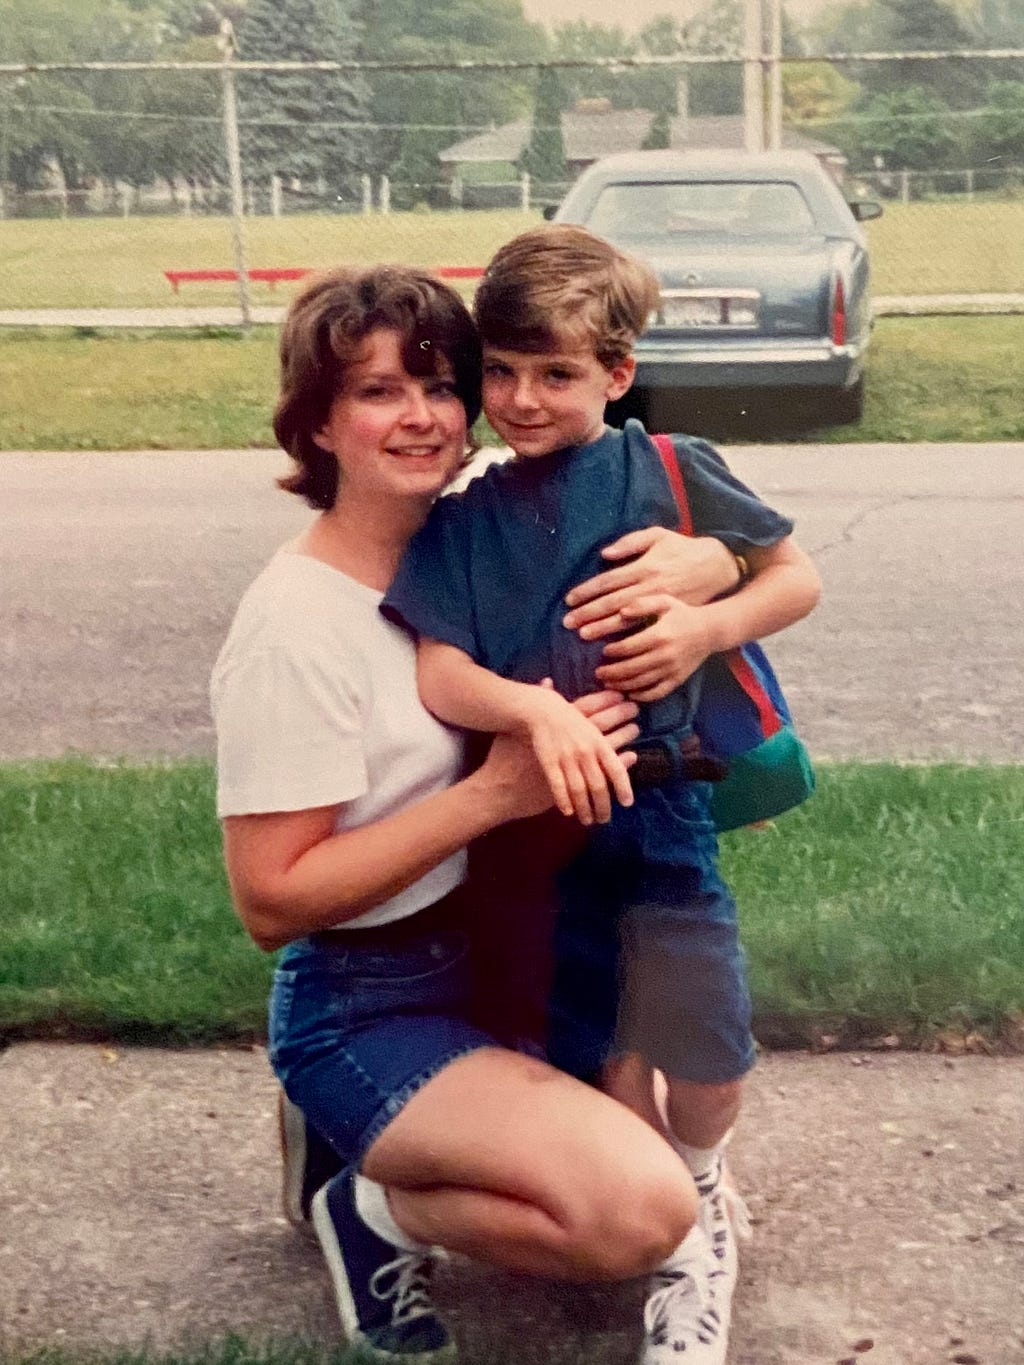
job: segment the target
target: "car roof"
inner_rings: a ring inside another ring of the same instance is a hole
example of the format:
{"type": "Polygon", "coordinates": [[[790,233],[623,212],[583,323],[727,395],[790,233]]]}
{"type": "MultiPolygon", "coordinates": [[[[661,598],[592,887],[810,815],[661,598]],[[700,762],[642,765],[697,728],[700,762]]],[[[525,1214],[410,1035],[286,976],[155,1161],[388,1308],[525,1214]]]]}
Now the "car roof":
{"type": "Polygon", "coordinates": [[[721,174],[730,178],[761,179],[767,174],[820,174],[824,170],[815,154],[802,150],[787,150],[756,152],[727,149],[720,150],[694,149],[690,150],[660,150],[617,153],[599,159],[588,168],[590,175],[598,174],[609,180],[658,178],[668,175],[687,175],[694,171],[704,174],[721,174]]]}
{"type": "Polygon", "coordinates": [[[555,215],[556,221],[586,223],[598,197],[610,186],[693,180],[758,183],[787,180],[799,186],[814,215],[818,230],[860,239],[861,234],[830,171],[810,151],[790,149],[766,152],[750,152],[728,149],[656,150],[613,154],[593,162],[570,188],[555,215]]]}

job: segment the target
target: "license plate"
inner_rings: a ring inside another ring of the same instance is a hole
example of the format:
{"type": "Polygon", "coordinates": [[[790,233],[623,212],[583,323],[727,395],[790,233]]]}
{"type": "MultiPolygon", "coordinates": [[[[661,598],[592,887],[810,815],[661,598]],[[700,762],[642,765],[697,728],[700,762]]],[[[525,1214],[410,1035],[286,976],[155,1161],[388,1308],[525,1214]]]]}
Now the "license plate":
{"type": "Polygon", "coordinates": [[[660,311],[660,321],[662,326],[684,328],[715,327],[728,321],[725,300],[713,297],[670,297],[662,299],[660,311]]]}

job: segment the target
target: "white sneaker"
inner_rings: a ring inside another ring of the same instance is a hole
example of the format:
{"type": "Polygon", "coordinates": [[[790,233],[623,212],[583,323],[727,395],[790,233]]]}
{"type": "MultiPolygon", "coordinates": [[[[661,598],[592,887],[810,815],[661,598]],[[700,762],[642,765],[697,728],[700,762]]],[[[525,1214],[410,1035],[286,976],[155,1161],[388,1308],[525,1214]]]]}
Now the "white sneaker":
{"type": "Polygon", "coordinates": [[[697,1182],[699,1204],[697,1224],[704,1232],[712,1253],[708,1271],[709,1283],[722,1319],[727,1329],[732,1298],[739,1272],[738,1240],[749,1240],[751,1235],[749,1213],[744,1202],[732,1183],[723,1158],[720,1157],[706,1179],[697,1182]]]}
{"type": "Polygon", "coordinates": [[[718,1263],[704,1229],[698,1222],[672,1255],[651,1277],[644,1312],[645,1338],[638,1365],[725,1365],[729,1321],[728,1306],[719,1303],[712,1288],[711,1274],[718,1263]]]}

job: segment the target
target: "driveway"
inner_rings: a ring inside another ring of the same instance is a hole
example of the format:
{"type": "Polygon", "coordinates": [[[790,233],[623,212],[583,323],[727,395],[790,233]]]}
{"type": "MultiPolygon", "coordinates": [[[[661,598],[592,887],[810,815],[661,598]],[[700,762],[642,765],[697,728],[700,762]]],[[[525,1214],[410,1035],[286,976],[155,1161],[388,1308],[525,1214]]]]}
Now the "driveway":
{"type": "MultiPolygon", "coordinates": [[[[56,756],[68,751],[113,755],[210,754],[214,745],[206,698],[207,675],[240,594],[275,546],[306,524],[308,509],[272,486],[286,459],[271,451],[0,454],[0,664],[0,757],[56,756]]],[[[1024,711],[1019,702],[1019,680],[1024,674],[1024,633],[1019,624],[1024,577],[1024,445],[745,447],[727,453],[736,471],[797,522],[797,536],[820,566],[826,589],[815,615],[771,642],[770,649],[811,750],[821,757],[1019,760],[1024,750],[1024,711]]]]}

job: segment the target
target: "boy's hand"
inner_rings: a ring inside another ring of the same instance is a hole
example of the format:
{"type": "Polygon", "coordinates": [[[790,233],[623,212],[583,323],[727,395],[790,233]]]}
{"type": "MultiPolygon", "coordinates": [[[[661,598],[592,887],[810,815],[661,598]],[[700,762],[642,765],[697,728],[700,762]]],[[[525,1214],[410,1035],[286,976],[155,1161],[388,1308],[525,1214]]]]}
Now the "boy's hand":
{"type": "Polygon", "coordinates": [[[601,665],[596,671],[599,681],[607,686],[617,688],[638,702],[651,702],[663,698],[680,685],[717,649],[704,609],[682,603],[665,593],[639,598],[621,613],[627,625],[635,619],[650,620],[651,624],[629,636],[606,645],[603,652],[605,658],[614,661],[601,665]]]}
{"type": "Polygon", "coordinates": [[[545,685],[536,688],[526,723],[534,752],[548,781],[556,807],[565,815],[575,815],[585,826],[610,820],[612,792],[625,807],[634,802],[626,765],[600,730],[582,711],[545,685]]]}
{"type": "Polygon", "coordinates": [[[622,609],[634,606],[638,598],[663,593],[693,605],[702,605],[736,586],[738,572],[735,558],[723,543],[711,537],[688,537],[661,527],[652,527],[628,533],[602,550],[603,558],[624,562],[579,584],[568,593],[565,600],[571,609],[563,619],[564,627],[578,630],[583,639],[596,639],[620,632],[627,624],[622,609]]]}

